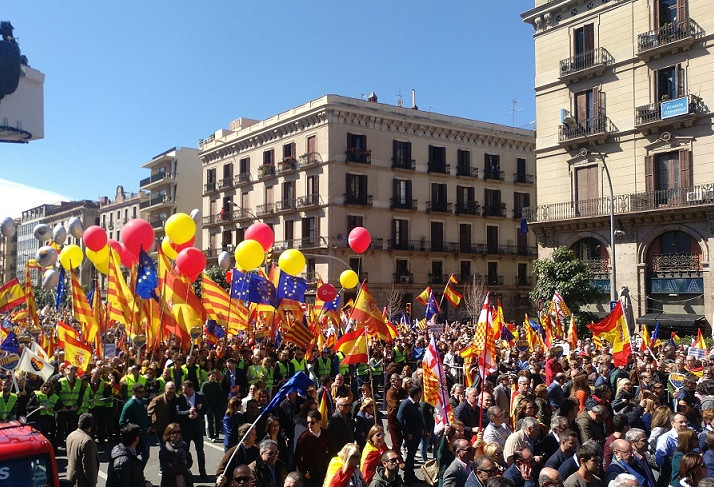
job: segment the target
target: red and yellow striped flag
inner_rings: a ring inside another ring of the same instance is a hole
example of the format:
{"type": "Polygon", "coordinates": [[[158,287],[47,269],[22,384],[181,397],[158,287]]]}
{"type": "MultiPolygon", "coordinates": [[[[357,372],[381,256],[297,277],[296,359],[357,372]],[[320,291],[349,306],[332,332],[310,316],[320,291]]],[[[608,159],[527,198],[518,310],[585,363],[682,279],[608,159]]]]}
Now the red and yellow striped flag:
{"type": "Polygon", "coordinates": [[[24,289],[25,290],[27,313],[28,311],[28,320],[31,326],[39,327],[39,319],[36,307],[36,303],[34,293],[30,272],[30,266],[26,265],[24,289]]]}
{"type": "Polygon", "coordinates": [[[134,299],[130,289],[120,271],[120,260],[117,252],[110,248],[109,269],[107,287],[107,311],[109,319],[122,323],[127,327],[131,327],[133,320],[134,299]]]}
{"type": "Polygon", "coordinates": [[[207,318],[213,319],[221,326],[227,327],[228,331],[235,334],[240,330],[248,331],[248,310],[240,300],[236,299],[231,300],[227,291],[222,288],[206,274],[204,273],[202,279],[202,305],[207,318]]]}
{"type": "Polygon", "coordinates": [[[97,322],[84,292],[82,289],[78,279],[74,272],[70,271],[71,279],[71,292],[73,312],[75,319],[81,323],[82,327],[83,335],[86,339],[87,343],[92,343],[95,339],[99,330],[99,326],[97,322]]]}

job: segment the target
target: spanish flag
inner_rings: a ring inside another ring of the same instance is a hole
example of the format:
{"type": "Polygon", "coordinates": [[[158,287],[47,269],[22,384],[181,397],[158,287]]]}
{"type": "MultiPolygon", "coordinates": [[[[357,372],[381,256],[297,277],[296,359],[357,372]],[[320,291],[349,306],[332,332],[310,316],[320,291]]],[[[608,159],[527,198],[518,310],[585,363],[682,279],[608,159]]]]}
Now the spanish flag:
{"type": "Polygon", "coordinates": [[[452,273],[445,287],[444,292],[444,296],[454,307],[458,307],[463,295],[459,293],[450,286],[453,284],[457,284],[458,282],[454,275],[452,273]]]}
{"type": "Polygon", "coordinates": [[[430,286],[426,286],[428,287],[419,295],[418,295],[416,299],[421,303],[426,306],[428,302],[430,296],[432,292],[432,290],[430,286]]]}
{"type": "Polygon", "coordinates": [[[73,365],[77,368],[78,375],[82,375],[86,370],[91,362],[92,350],[91,346],[74,338],[67,336],[64,344],[65,356],[66,361],[73,365]]]}
{"type": "Polygon", "coordinates": [[[355,331],[350,332],[343,335],[336,344],[336,351],[343,351],[344,357],[340,364],[350,364],[367,363],[368,361],[366,337],[366,329],[362,328],[355,331]]]}
{"type": "Polygon", "coordinates": [[[651,339],[647,329],[646,325],[643,325],[642,334],[641,336],[642,340],[641,345],[639,351],[646,351],[651,345],[651,339]]]}
{"type": "Polygon", "coordinates": [[[385,320],[382,314],[368,290],[365,283],[363,283],[357,297],[350,317],[357,323],[364,326],[368,329],[370,336],[376,337],[387,341],[391,341],[391,336],[385,322],[385,320]]]}
{"type": "Polygon", "coordinates": [[[25,303],[26,300],[25,293],[22,286],[19,282],[17,278],[14,278],[0,288],[0,313],[4,313],[12,309],[25,303]]]}
{"type": "Polygon", "coordinates": [[[627,365],[629,356],[631,355],[631,348],[629,332],[627,326],[621,301],[618,301],[613,311],[600,322],[596,324],[588,325],[588,328],[601,339],[609,342],[612,347],[613,361],[615,366],[627,365]]]}

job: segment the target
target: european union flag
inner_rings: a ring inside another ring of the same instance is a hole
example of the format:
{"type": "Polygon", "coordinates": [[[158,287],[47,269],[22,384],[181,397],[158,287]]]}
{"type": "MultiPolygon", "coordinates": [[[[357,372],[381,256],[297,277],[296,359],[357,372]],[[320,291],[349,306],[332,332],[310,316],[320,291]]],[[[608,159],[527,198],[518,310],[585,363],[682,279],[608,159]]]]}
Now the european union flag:
{"type": "Polygon", "coordinates": [[[276,290],[271,282],[258,274],[253,274],[243,273],[234,269],[231,287],[231,298],[236,298],[246,302],[251,302],[261,304],[268,304],[275,307],[277,303],[276,290]]]}
{"type": "Polygon", "coordinates": [[[90,306],[90,308],[93,307],[93,297],[95,292],[95,288],[94,287],[86,294],[87,300],[90,306]]]}
{"type": "Polygon", "coordinates": [[[516,338],[504,324],[501,329],[501,334],[500,339],[503,340],[510,342],[516,338]]]}
{"type": "Polygon", "coordinates": [[[305,298],[305,293],[308,287],[306,280],[299,277],[292,276],[284,272],[281,271],[277,291],[276,289],[278,299],[283,299],[283,298],[297,301],[304,302],[305,298]]]}
{"type": "Polygon", "coordinates": [[[324,302],[323,307],[323,311],[330,311],[337,310],[339,307],[340,299],[339,292],[338,295],[332,301],[324,302]]]}
{"type": "Polygon", "coordinates": [[[56,291],[57,296],[56,299],[56,309],[60,309],[66,291],[65,272],[64,268],[60,266],[59,274],[59,278],[56,291]]]}
{"type": "Polygon", "coordinates": [[[5,340],[0,345],[0,349],[9,353],[13,353],[17,354],[19,351],[19,342],[15,333],[12,331],[8,333],[8,334],[5,340]]]}
{"type": "Polygon", "coordinates": [[[148,299],[152,298],[158,301],[159,299],[155,291],[158,284],[158,276],[155,265],[147,253],[142,249],[140,250],[139,261],[137,271],[136,294],[143,299],[148,299]]]}
{"type": "Polygon", "coordinates": [[[440,312],[438,304],[435,299],[433,293],[430,293],[429,301],[428,302],[425,313],[425,318],[427,321],[431,319],[433,315],[434,315],[440,312]]]}

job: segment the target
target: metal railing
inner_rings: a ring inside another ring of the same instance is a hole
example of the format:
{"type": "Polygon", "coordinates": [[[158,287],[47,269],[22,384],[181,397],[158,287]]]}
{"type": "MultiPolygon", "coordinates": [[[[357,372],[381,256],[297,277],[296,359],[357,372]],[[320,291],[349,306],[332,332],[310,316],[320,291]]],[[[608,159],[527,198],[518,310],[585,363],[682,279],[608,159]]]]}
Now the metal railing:
{"type": "Polygon", "coordinates": [[[274,204],[272,203],[264,203],[266,204],[258,205],[256,208],[256,215],[258,216],[270,214],[274,213],[274,204]]]}
{"type": "Polygon", "coordinates": [[[390,209],[400,209],[417,210],[417,199],[404,198],[398,197],[392,197],[390,200],[390,209]]]}
{"type": "Polygon", "coordinates": [[[701,256],[698,254],[654,254],[652,258],[651,270],[655,272],[666,273],[696,272],[701,271],[701,256]]]}
{"type": "Polygon", "coordinates": [[[218,185],[219,189],[224,189],[233,187],[233,184],[234,180],[232,176],[230,177],[223,178],[220,180],[218,185]]]}
{"type": "Polygon", "coordinates": [[[173,202],[173,200],[170,196],[166,195],[159,195],[152,197],[148,200],[140,202],[140,209],[144,209],[153,206],[165,203],[173,202]]]}
{"type": "Polygon", "coordinates": [[[408,160],[403,158],[398,158],[392,157],[392,163],[391,167],[394,169],[405,169],[414,170],[416,166],[415,160],[413,159],[408,160]]]}
{"type": "MultiPolygon", "coordinates": [[[[666,118],[671,118],[665,113],[663,117],[662,108],[663,104],[674,100],[663,100],[658,102],[653,103],[637,107],[636,110],[635,126],[638,126],[660,121],[666,118]]],[[[687,95],[683,94],[677,98],[687,98],[687,112],[680,115],[686,115],[694,113],[700,113],[703,108],[703,104],[701,98],[691,94],[687,95]]]]}
{"type": "MultiPolygon", "coordinates": [[[[714,204],[714,183],[709,183],[686,188],[680,188],[619,195],[614,196],[614,214],[623,214],[654,210],[714,204]]],[[[523,214],[530,223],[567,220],[575,218],[609,216],[610,197],[598,198],[564,202],[527,207],[523,209],[523,214]]]]}
{"type": "Polygon", "coordinates": [[[505,171],[495,170],[484,170],[483,177],[484,180],[497,180],[504,181],[505,179],[505,171]]]}
{"type": "Polygon", "coordinates": [[[396,283],[412,284],[414,281],[413,273],[409,272],[405,273],[393,273],[394,283],[396,283]]]}
{"type": "Polygon", "coordinates": [[[286,158],[279,162],[279,172],[284,172],[292,170],[295,170],[297,167],[297,160],[293,157],[288,157],[290,158],[286,158]]]}
{"type": "Polygon", "coordinates": [[[251,174],[248,172],[240,172],[235,178],[235,183],[236,185],[251,182],[252,178],[251,174]]]}
{"type": "Polygon", "coordinates": [[[502,275],[496,275],[490,274],[486,276],[486,284],[489,285],[494,286],[492,285],[500,286],[504,285],[504,276],[502,275]]]}
{"type": "Polygon", "coordinates": [[[581,259],[590,269],[594,274],[599,275],[608,275],[610,271],[609,266],[609,260],[605,259],[581,259]]]}
{"type": "Polygon", "coordinates": [[[457,164],[457,168],[456,173],[457,176],[461,176],[474,178],[478,178],[478,168],[472,167],[470,165],[462,164],[457,164]]]}
{"type": "Polygon", "coordinates": [[[464,201],[466,202],[457,203],[455,210],[456,215],[466,214],[471,215],[478,215],[480,210],[480,204],[475,201],[464,201]]]}
{"type": "Polygon", "coordinates": [[[373,195],[358,194],[344,193],[343,196],[344,200],[344,204],[352,205],[367,206],[371,207],[373,204],[373,195]]]}
{"type": "Polygon", "coordinates": [[[450,165],[444,163],[428,162],[427,173],[447,174],[451,173],[450,172],[450,165]]]}
{"type": "Polygon", "coordinates": [[[279,201],[275,203],[275,212],[293,210],[297,208],[297,199],[288,199],[286,200],[279,201]]]}
{"type": "Polygon", "coordinates": [[[527,276],[518,275],[514,276],[514,285],[517,286],[530,286],[534,283],[533,282],[532,276],[527,276]]]}
{"type": "Polygon", "coordinates": [[[529,174],[517,172],[513,174],[513,182],[516,183],[534,184],[534,176],[533,174],[529,174]]]}
{"type": "Polygon", "coordinates": [[[216,191],[217,187],[216,182],[209,182],[204,185],[204,193],[208,193],[216,191]]]}
{"type": "Polygon", "coordinates": [[[145,178],[140,181],[140,188],[148,185],[162,180],[171,178],[171,174],[164,170],[163,170],[149,176],[149,177],[145,178]]]}
{"type": "Polygon", "coordinates": [[[482,209],[482,216],[487,217],[485,216],[506,217],[506,205],[507,204],[503,203],[498,204],[484,205],[482,209]]]}
{"type": "Polygon", "coordinates": [[[614,126],[608,117],[604,115],[600,115],[583,120],[579,120],[577,126],[573,127],[566,124],[559,125],[559,129],[558,138],[559,142],[568,141],[576,139],[584,138],[598,134],[611,133],[615,131],[614,126]]]}
{"type": "Polygon", "coordinates": [[[371,150],[365,149],[348,148],[345,153],[346,155],[346,162],[353,162],[358,163],[371,164],[371,150]]]}
{"type": "Polygon", "coordinates": [[[320,198],[319,194],[312,194],[308,195],[302,196],[297,199],[297,206],[301,208],[311,206],[316,206],[320,204],[320,198]]]}
{"type": "Polygon", "coordinates": [[[258,177],[261,179],[269,177],[275,175],[275,166],[271,164],[265,164],[258,167],[258,177]]]}
{"type": "Polygon", "coordinates": [[[428,276],[428,282],[431,284],[443,284],[449,279],[449,275],[445,274],[435,274],[429,273],[428,276]]]}
{"type": "Polygon", "coordinates": [[[560,61],[560,78],[571,76],[581,71],[584,71],[597,66],[606,66],[613,63],[614,59],[606,49],[601,47],[575,55],[575,56],[560,61]]]}
{"type": "Polygon", "coordinates": [[[679,22],[669,23],[656,29],[638,35],[638,54],[677,42],[687,38],[695,38],[700,36],[704,33],[702,29],[694,20],[687,18],[679,22]]]}
{"type": "Polygon", "coordinates": [[[304,154],[299,157],[299,165],[301,168],[321,163],[323,162],[320,153],[316,152],[309,152],[304,154]]]}
{"type": "Polygon", "coordinates": [[[426,212],[436,212],[451,213],[452,211],[453,203],[447,202],[437,201],[431,202],[433,201],[426,201],[426,212]]]}

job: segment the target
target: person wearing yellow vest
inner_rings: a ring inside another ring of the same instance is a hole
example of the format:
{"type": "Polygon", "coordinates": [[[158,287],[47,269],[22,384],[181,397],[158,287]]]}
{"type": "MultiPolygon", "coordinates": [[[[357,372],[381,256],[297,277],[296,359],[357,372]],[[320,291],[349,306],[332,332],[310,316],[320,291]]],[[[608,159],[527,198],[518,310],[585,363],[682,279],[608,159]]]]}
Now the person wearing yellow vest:
{"type": "Polygon", "coordinates": [[[259,360],[256,356],[254,365],[250,365],[247,370],[247,377],[249,384],[253,385],[265,380],[266,371],[259,361],[259,360]]]}
{"type": "Polygon", "coordinates": [[[31,420],[31,424],[54,444],[55,414],[55,407],[60,397],[54,393],[52,383],[46,382],[41,386],[40,390],[34,391],[29,400],[27,409],[29,413],[27,417],[31,420]]]}
{"type": "Polygon", "coordinates": [[[323,377],[332,375],[332,360],[329,349],[323,349],[321,355],[322,356],[317,357],[313,363],[313,373],[318,379],[322,379],[323,377]]]}
{"type": "MultiPolygon", "coordinates": [[[[102,378],[100,369],[96,368],[92,370],[86,394],[88,401],[88,411],[99,421],[95,421],[93,427],[93,432],[97,437],[98,441],[103,442],[107,437],[107,422],[103,419],[108,417],[109,412],[107,411],[112,404],[111,392],[110,388],[102,378]]],[[[82,409],[85,409],[83,405],[82,409]]]]}
{"type": "Polygon", "coordinates": [[[272,392],[275,384],[274,373],[274,368],[270,357],[265,357],[262,362],[262,368],[264,372],[265,389],[268,393],[271,398],[272,396],[272,392]]]}
{"type": "Polygon", "coordinates": [[[0,423],[4,422],[8,422],[16,419],[17,411],[17,403],[18,395],[12,392],[12,380],[7,378],[3,380],[2,387],[2,394],[0,397],[0,423]]]}
{"type": "Polygon", "coordinates": [[[81,380],[77,376],[76,366],[68,365],[64,371],[65,377],[60,378],[57,384],[55,392],[59,395],[61,406],[56,412],[57,436],[57,444],[64,444],[66,440],[66,436],[77,428],[78,412],[80,405],[80,396],[83,392],[83,385],[81,380]]]}
{"type": "Polygon", "coordinates": [[[335,354],[336,359],[337,357],[338,365],[338,372],[344,376],[344,377],[348,377],[349,375],[349,365],[347,364],[343,364],[342,361],[345,357],[344,353],[342,351],[338,350],[335,354]]]}
{"type": "Polygon", "coordinates": [[[288,348],[287,348],[280,351],[278,360],[275,365],[273,375],[276,382],[276,386],[280,387],[288,379],[295,373],[295,369],[294,365],[290,360],[288,348]]]}
{"type": "Polygon", "coordinates": [[[196,363],[196,356],[190,355],[186,358],[186,362],[181,368],[183,372],[182,379],[182,383],[189,380],[198,387],[207,380],[206,372],[202,370],[201,366],[196,363]]]}
{"type": "Polygon", "coordinates": [[[141,369],[138,365],[134,365],[130,368],[130,372],[121,379],[121,384],[122,396],[126,402],[130,398],[133,390],[133,386],[137,383],[146,386],[146,377],[140,374],[141,369]]]}
{"type": "Polygon", "coordinates": [[[294,372],[302,371],[305,375],[309,374],[307,361],[305,358],[305,354],[304,350],[300,349],[296,349],[294,358],[291,361],[293,368],[294,372]]]}
{"type": "Polygon", "coordinates": [[[394,353],[394,362],[396,362],[405,365],[407,360],[406,357],[406,353],[404,347],[401,343],[397,343],[394,347],[393,351],[394,353]]]}

